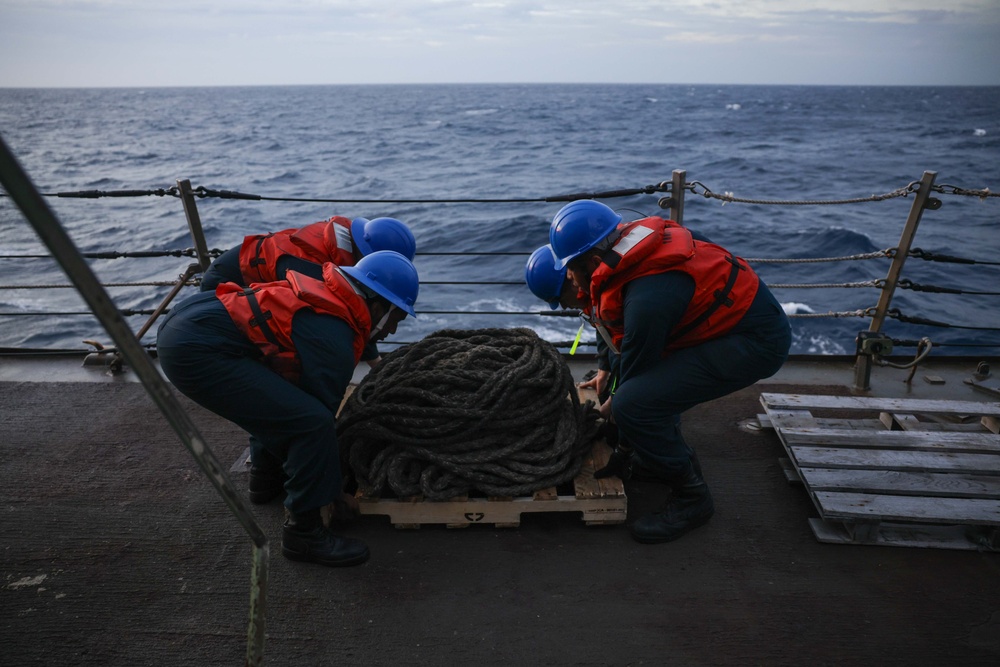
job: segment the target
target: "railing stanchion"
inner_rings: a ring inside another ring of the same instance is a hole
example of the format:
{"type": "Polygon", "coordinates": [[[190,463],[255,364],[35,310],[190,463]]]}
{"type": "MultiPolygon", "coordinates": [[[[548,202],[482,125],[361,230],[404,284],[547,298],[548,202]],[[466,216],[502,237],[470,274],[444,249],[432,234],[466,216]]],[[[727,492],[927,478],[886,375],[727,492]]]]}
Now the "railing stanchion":
{"type": "MultiPolygon", "coordinates": [[[[928,207],[932,187],[936,177],[936,172],[925,170],[902,232],[896,252],[891,264],[868,330],[870,332],[879,332],[887,315],[901,272],[909,253],[924,210],[928,207]]],[[[856,358],[855,369],[855,390],[866,391],[870,389],[870,378],[873,359],[872,355],[859,353],[856,358]]]]}
{"type": "Polygon", "coordinates": [[[168,294],[156,308],[148,320],[140,329],[136,334],[136,338],[140,340],[174,299],[190,278],[201,270],[199,264],[190,264],[183,274],[180,275],[168,294]]]}
{"type": "Polygon", "coordinates": [[[686,170],[674,170],[672,173],[670,219],[683,226],[684,197],[686,186],[686,170]]]}
{"type": "Polygon", "coordinates": [[[202,272],[208,269],[211,262],[199,214],[191,187],[190,180],[184,179],[176,181],[195,248],[199,264],[202,272]]]}

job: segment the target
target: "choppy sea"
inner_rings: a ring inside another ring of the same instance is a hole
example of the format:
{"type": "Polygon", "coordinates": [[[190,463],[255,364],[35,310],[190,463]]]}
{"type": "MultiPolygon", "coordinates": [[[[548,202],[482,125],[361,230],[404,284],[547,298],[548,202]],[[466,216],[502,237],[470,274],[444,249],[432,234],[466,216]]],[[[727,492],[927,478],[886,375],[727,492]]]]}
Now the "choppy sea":
{"type": "MultiPolygon", "coordinates": [[[[573,340],[579,321],[531,314],[548,310],[521,285],[494,284],[521,281],[527,254],[547,241],[548,223],[562,204],[539,201],[559,194],[640,188],[668,181],[678,168],[701,187],[686,193],[684,223],[744,257],[756,259],[837,258],[896,247],[914,198],[810,206],[724,202],[702,196],[704,189],[759,201],[837,201],[893,192],[934,171],[937,185],[1000,190],[1000,87],[853,87],[673,85],[542,85],[538,84],[80,89],[0,89],[0,134],[42,192],[160,190],[188,178],[193,186],[293,199],[359,200],[332,202],[199,199],[197,205],[210,248],[227,249],[249,234],[299,226],[334,215],[400,218],[415,230],[422,287],[415,320],[406,320],[392,340],[403,344],[445,327],[531,326],[551,342],[573,340]],[[531,199],[527,202],[426,201],[531,199]]],[[[946,193],[936,195],[943,205],[922,215],[915,245],[925,251],[982,262],[973,264],[908,259],[902,276],[916,284],[959,290],[960,294],[899,290],[892,304],[901,314],[951,326],[889,320],[883,330],[900,341],[929,337],[943,354],[997,353],[1000,341],[1000,200],[946,193]]],[[[52,260],[23,257],[48,253],[9,198],[0,196],[0,348],[84,349],[83,339],[109,340],[91,316],[72,289],[23,289],[68,282],[52,260]]],[[[48,199],[81,251],[165,251],[192,247],[181,202],[173,197],[48,199]]],[[[879,290],[869,287],[790,287],[864,282],[886,277],[889,259],[752,265],[776,293],[791,315],[850,314],[876,305],[879,290]]],[[[849,315],[838,317],[793,317],[794,354],[852,353],[857,332],[868,327],[869,319],[849,315]]],[[[184,257],[94,260],[91,265],[103,282],[111,284],[171,281],[191,262],[184,257]]],[[[139,285],[108,288],[121,308],[153,309],[167,288],[139,285]]],[[[665,214],[656,193],[604,200],[628,219],[665,214]]],[[[133,316],[135,330],[146,317],[133,316]]],[[[142,340],[153,342],[156,327],[142,340]]]]}

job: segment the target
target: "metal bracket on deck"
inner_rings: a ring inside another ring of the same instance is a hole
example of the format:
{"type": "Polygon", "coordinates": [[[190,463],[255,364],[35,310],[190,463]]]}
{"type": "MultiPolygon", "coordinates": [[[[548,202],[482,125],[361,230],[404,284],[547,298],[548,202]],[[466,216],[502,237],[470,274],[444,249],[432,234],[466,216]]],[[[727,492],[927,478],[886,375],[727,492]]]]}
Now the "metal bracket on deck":
{"type": "Polygon", "coordinates": [[[891,338],[884,334],[876,331],[860,331],[856,339],[855,388],[868,389],[870,385],[872,366],[876,358],[892,353],[893,343],[891,338]]]}
{"type": "Polygon", "coordinates": [[[878,332],[866,331],[860,331],[856,339],[857,347],[856,353],[873,356],[885,356],[892,353],[893,348],[893,342],[891,338],[884,334],[878,332]]]}

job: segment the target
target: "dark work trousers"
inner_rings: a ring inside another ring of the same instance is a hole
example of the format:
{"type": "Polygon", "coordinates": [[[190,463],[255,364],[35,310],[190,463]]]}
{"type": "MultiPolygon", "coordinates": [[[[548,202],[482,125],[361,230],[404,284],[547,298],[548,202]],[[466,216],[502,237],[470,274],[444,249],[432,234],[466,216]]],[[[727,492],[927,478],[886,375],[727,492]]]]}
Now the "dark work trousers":
{"type": "Polygon", "coordinates": [[[694,346],[673,351],[639,374],[633,375],[616,389],[612,403],[613,414],[623,440],[636,450],[643,462],[669,476],[682,474],[689,466],[691,451],[680,430],[680,415],[691,407],[733,393],[777,372],[786,359],[791,340],[787,319],[775,302],[771,308],[774,317],[765,315],[761,323],[750,330],[737,328],[734,333],[694,346]]]}
{"type": "Polygon", "coordinates": [[[157,346],[161,368],[177,389],[203,407],[235,423],[251,435],[251,457],[254,464],[282,465],[289,476],[285,504],[291,512],[300,513],[328,504],[339,496],[342,484],[338,450],[336,446],[335,415],[318,399],[289,382],[257,361],[258,350],[237,328],[222,304],[212,293],[205,293],[185,300],[170,312],[159,328],[157,346]]]}
{"type": "Polygon", "coordinates": [[[209,267],[204,273],[199,287],[200,291],[214,291],[219,284],[227,282],[234,282],[243,286],[244,282],[240,268],[239,258],[241,243],[224,252],[211,263],[209,267]]]}

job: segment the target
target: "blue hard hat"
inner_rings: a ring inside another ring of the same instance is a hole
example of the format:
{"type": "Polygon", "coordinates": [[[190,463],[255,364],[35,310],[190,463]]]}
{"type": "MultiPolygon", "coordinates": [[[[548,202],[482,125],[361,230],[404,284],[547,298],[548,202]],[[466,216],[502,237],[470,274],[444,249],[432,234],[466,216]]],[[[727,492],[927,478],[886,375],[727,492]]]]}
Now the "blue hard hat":
{"type": "Polygon", "coordinates": [[[412,261],[415,255],[416,244],[414,236],[408,226],[397,219],[385,217],[380,217],[369,220],[365,218],[355,218],[351,224],[351,234],[354,242],[363,255],[368,255],[377,251],[395,251],[412,261]]]}
{"type": "Polygon", "coordinates": [[[566,205],[555,215],[550,227],[550,243],[558,268],[565,268],[568,263],[578,256],[592,248],[614,230],[623,218],[607,206],[599,202],[591,200],[577,200],[566,205]]]}
{"type": "Polygon", "coordinates": [[[409,315],[415,317],[414,306],[418,295],[419,283],[417,272],[411,261],[399,253],[392,251],[376,251],[361,258],[355,266],[340,267],[344,273],[403,310],[409,315]]]}
{"type": "Polygon", "coordinates": [[[566,275],[565,269],[556,268],[556,260],[550,245],[545,245],[535,250],[528,259],[525,270],[526,283],[534,295],[547,302],[553,311],[561,306],[559,301],[566,275]]]}

